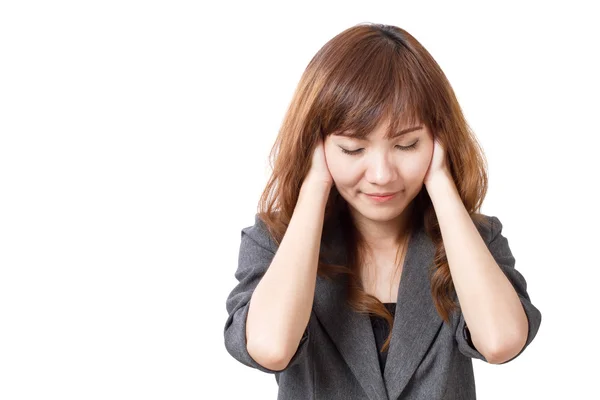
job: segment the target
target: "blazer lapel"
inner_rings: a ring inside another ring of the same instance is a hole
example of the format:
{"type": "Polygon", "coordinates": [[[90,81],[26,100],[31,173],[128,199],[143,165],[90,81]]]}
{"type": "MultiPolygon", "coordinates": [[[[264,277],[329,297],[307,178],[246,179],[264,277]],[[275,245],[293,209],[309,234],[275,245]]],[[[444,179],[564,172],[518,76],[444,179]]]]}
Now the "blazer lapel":
{"type": "Polygon", "coordinates": [[[410,240],[399,287],[391,341],[388,352],[384,374],[384,379],[389,399],[397,400],[408,383],[442,325],[443,321],[436,311],[430,291],[429,269],[435,254],[435,246],[422,227],[415,231],[410,240]]]}
{"type": "MultiPolygon", "coordinates": [[[[375,339],[369,316],[355,312],[346,304],[347,281],[345,277],[338,277],[334,280],[330,280],[317,276],[313,306],[314,312],[355,377],[367,394],[369,400],[388,400],[382,373],[380,369],[375,339]]],[[[326,240],[321,248],[321,257],[329,262],[341,265],[346,265],[345,244],[340,224],[334,226],[331,236],[326,240]]]]}
{"type": "MultiPolygon", "coordinates": [[[[346,303],[346,279],[329,280],[317,277],[313,307],[315,313],[354,375],[371,400],[397,399],[412,376],[443,322],[434,307],[429,288],[428,268],[433,259],[435,247],[422,228],[415,231],[410,238],[401,277],[393,329],[384,374],[380,370],[376,344],[369,316],[355,312],[346,303]]],[[[344,265],[346,261],[342,232],[338,229],[322,251],[326,260],[344,265]]]]}
{"type": "Polygon", "coordinates": [[[380,369],[375,340],[369,316],[355,312],[345,303],[346,293],[345,280],[332,282],[318,277],[315,290],[315,298],[313,304],[313,309],[316,315],[352,372],[368,396],[369,400],[388,400],[382,374],[380,369]]]}

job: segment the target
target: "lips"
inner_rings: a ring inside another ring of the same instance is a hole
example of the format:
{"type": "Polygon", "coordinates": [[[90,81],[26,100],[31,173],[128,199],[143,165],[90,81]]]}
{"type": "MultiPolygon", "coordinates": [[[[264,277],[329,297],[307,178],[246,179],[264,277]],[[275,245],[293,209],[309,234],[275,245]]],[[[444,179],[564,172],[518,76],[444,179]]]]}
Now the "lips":
{"type": "MultiPolygon", "coordinates": [[[[376,195],[366,194],[369,199],[377,203],[383,203],[389,201],[390,201],[395,198],[397,193],[393,193],[386,195],[382,196],[376,195]]],[[[391,192],[386,192],[389,193],[391,192]]]]}
{"type": "Polygon", "coordinates": [[[366,193],[367,195],[372,196],[383,197],[392,195],[396,193],[397,192],[386,192],[382,193],[366,193]]]}

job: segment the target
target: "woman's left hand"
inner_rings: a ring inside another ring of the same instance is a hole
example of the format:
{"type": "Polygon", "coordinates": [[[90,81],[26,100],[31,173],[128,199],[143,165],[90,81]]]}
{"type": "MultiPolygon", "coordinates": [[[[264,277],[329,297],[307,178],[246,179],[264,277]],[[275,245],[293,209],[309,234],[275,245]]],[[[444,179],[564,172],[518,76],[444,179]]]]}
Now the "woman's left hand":
{"type": "Polygon", "coordinates": [[[434,146],[432,158],[427,172],[425,176],[424,181],[425,187],[437,178],[437,177],[441,176],[445,178],[451,177],[447,163],[446,157],[445,150],[442,146],[437,139],[434,139],[434,146]]]}

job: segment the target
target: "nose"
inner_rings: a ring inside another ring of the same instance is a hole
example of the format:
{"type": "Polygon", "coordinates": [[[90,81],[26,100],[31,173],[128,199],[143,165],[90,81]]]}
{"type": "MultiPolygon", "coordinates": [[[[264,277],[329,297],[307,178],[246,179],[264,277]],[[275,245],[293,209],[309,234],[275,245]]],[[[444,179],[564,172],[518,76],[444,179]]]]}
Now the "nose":
{"type": "Polygon", "coordinates": [[[390,183],[397,179],[397,172],[396,165],[394,164],[392,155],[387,153],[385,154],[372,155],[371,159],[367,161],[368,165],[366,170],[365,177],[371,184],[384,187],[390,183]]]}

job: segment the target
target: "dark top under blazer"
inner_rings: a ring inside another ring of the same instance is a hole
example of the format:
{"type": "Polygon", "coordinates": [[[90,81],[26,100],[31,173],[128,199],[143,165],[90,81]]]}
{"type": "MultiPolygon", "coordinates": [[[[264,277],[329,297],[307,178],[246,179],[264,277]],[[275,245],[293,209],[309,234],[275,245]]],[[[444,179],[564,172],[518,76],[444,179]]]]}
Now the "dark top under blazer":
{"type": "MultiPolygon", "coordinates": [[[[385,319],[379,316],[370,315],[372,327],[378,353],[379,362],[381,371],[384,371],[387,357],[387,348],[385,351],[381,351],[386,340],[390,332],[389,325],[385,319]]],[[[391,313],[392,317],[394,316],[397,303],[385,302],[387,303],[383,303],[387,310],[391,313]]]]}
{"type": "MultiPolygon", "coordinates": [[[[368,315],[354,312],[345,302],[345,278],[332,281],[317,276],[314,300],[309,322],[296,352],[287,367],[281,371],[268,370],[252,359],[247,350],[245,330],[250,298],[255,288],[271,263],[277,249],[264,224],[256,215],[254,225],[242,229],[238,268],[234,276],[239,282],[225,301],[228,314],[224,330],[225,347],[234,358],[246,365],[267,373],[273,373],[279,386],[278,399],[359,400],[399,400],[471,400],[476,398],[472,358],[488,361],[473,347],[466,336],[465,320],[460,310],[452,314],[450,325],[444,323],[437,313],[432,300],[427,272],[435,251],[434,245],[421,227],[411,235],[399,286],[391,341],[383,374],[380,368],[374,335],[368,315]]],[[[526,280],[514,267],[515,261],[506,238],[501,233],[502,225],[498,218],[486,216],[492,223],[490,228],[482,226],[477,227],[491,253],[518,293],[529,322],[527,341],[522,351],[532,342],[541,324],[541,312],[530,302],[526,280]]],[[[339,225],[323,232],[320,253],[321,260],[345,264],[343,233],[339,225]]]]}

